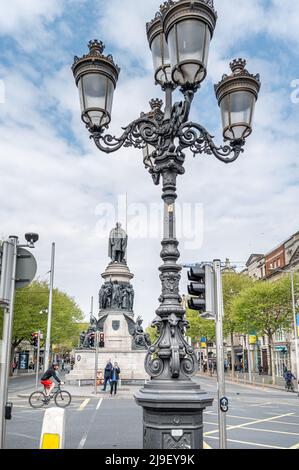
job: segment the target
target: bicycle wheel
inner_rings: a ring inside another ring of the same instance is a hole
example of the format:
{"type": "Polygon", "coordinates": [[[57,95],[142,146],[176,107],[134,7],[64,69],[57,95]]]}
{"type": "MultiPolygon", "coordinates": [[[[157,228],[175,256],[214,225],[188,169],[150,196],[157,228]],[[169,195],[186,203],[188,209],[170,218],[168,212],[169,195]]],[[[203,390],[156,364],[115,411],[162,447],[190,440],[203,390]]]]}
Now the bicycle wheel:
{"type": "Polygon", "coordinates": [[[34,392],[30,395],[29,399],[29,403],[31,407],[36,409],[38,408],[42,408],[47,403],[45,402],[46,398],[45,393],[37,391],[39,392],[34,392]]]}
{"type": "Polygon", "coordinates": [[[55,396],[55,404],[59,407],[64,408],[70,405],[72,398],[69,392],[68,392],[64,390],[60,390],[55,396]]]}

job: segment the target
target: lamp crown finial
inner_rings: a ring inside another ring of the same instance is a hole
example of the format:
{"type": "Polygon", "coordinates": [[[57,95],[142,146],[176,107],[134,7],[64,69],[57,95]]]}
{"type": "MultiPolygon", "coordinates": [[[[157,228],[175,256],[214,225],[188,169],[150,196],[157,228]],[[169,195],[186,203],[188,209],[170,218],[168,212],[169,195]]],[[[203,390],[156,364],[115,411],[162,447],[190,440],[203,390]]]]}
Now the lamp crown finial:
{"type": "Polygon", "coordinates": [[[150,102],[151,109],[154,111],[158,109],[161,110],[161,109],[163,105],[163,101],[161,99],[155,98],[157,99],[152,99],[150,102]]]}
{"type": "Polygon", "coordinates": [[[230,67],[233,73],[236,73],[245,71],[245,69],[247,62],[245,59],[239,58],[240,59],[235,59],[230,63],[230,67]]]}
{"type": "Polygon", "coordinates": [[[89,46],[90,53],[102,54],[105,48],[105,46],[103,42],[96,39],[93,39],[95,40],[91,40],[88,44],[88,48],[89,46]]]}

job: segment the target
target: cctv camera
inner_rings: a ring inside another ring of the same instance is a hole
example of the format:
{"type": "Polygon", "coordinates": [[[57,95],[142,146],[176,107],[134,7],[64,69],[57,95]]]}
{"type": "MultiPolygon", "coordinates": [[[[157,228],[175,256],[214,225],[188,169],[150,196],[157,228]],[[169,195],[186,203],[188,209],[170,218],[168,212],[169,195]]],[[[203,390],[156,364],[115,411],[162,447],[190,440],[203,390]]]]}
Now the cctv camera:
{"type": "Polygon", "coordinates": [[[25,236],[26,241],[31,245],[35,245],[33,244],[36,243],[39,239],[39,235],[34,233],[26,233],[25,236]]]}

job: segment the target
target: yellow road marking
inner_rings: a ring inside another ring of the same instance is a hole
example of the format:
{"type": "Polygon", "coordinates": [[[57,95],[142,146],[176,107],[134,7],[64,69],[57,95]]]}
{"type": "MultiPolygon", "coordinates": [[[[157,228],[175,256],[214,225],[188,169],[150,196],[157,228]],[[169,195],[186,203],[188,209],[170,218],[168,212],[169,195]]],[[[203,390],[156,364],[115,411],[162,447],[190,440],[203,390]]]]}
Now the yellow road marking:
{"type": "Polygon", "coordinates": [[[79,411],[83,411],[90,401],[92,399],[85,399],[87,400],[83,400],[85,401],[80,405],[79,410],[79,411]]]}
{"type": "MultiPolygon", "coordinates": [[[[256,424],[262,422],[266,422],[275,420],[277,418],[294,415],[293,414],[295,413],[287,413],[289,414],[284,414],[276,417],[276,416],[274,417],[263,419],[258,420],[247,423],[240,424],[240,425],[230,426],[226,429],[228,430],[240,428],[245,427],[252,424],[256,424]]],[[[213,434],[218,432],[218,430],[214,430],[216,431],[210,431],[206,433],[204,433],[204,436],[209,436],[207,435],[213,434]]]]}
{"type": "MultiPolygon", "coordinates": [[[[232,442],[236,443],[245,444],[252,446],[267,448],[274,449],[287,449],[284,447],[276,446],[272,445],[268,445],[252,442],[242,441],[230,439],[227,439],[228,442],[232,442]]],[[[217,437],[211,436],[213,437],[209,437],[209,439],[214,439],[219,440],[219,438],[217,437]]]]}
{"type": "Polygon", "coordinates": [[[274,433],[281,434],[290,435],[299,436],[299,434],[297,433],[288,432],[282,431],[271,430],[263,429],[256,428],[246,427],[246,430],[258,431],[270,433],[274,433]]]}
{"type": "Polygon", "coordinates": [[[299,443],[289,448],[290,449],[299,449],[299,443]]]}

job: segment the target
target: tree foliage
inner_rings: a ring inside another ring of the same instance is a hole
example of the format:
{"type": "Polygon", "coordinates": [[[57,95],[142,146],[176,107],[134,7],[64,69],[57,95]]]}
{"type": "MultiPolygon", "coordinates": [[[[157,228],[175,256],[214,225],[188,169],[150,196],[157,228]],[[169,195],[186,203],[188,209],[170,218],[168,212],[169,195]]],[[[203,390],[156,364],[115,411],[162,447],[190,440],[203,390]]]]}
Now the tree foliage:
{"type": "Polygon", "coordinates": [[[225,335],[237,333],[237,324],[235,315],[233,313],[232,304],[234,299],[238,298],[241,292],[253,285],[253,280],[245,275],[236,273],[232,271],[223,274],[222,278],[223,288],[224,314],[224,318],[223,329],[225,335]]]}
{"type": "Polygon", "coordinates": [[[186,334],[192,339],[192,342],[196,342],[200,341],[201,337],[206,337],[208,342],[215,341],[215,321],[211,320],[205,320],[201,318],[198,311],[192,310],[187,307],[186,312],[186,316],[189,323],[189,327],[186,334]]]}
{"type": "Polygon", "coordinates": [[[287,278],[283,278],[275,282],[263,281],[256,282],[250,287],[241,292],[239,296],[233,300],[231,306],[232,312],[232,316],[237,326],[238,332],[247,334],[252,330],[256,330],[259,335],[267,335],[270,339],[279,329],[290,330],[292,322],[292,301],[290,280],[287,278]]]}
{"type": "MultiPolygon", "coordinates": [[[[22,341],[31,339],[31,333],[40,330],[43,334],[45,339],[47,327],[47,313],[39,313],[48,308],[49,292],[49,286],[43,282],[34,282],[25,288],[16,290],[16,297],[15,301],[12,343],[13,348],[17,347],[22,341]]],[[[52,324],[51,333],[51,344],[58,344],[66,342],[74,346],[78,343],[78,322],[83,321],[83,313],[72,298],[65,293],[54,288],[53,295],[52,324]]],[[[1,322],[0,326],[2,331],[3,315],[0,316],[1,322]]]]}
{"type": "Polygon", "coordinates": [[[151,343],[153,344],[157,341],[158,337],[157,327],[148,326],[145,331],[150,335],[151,343]]]}

